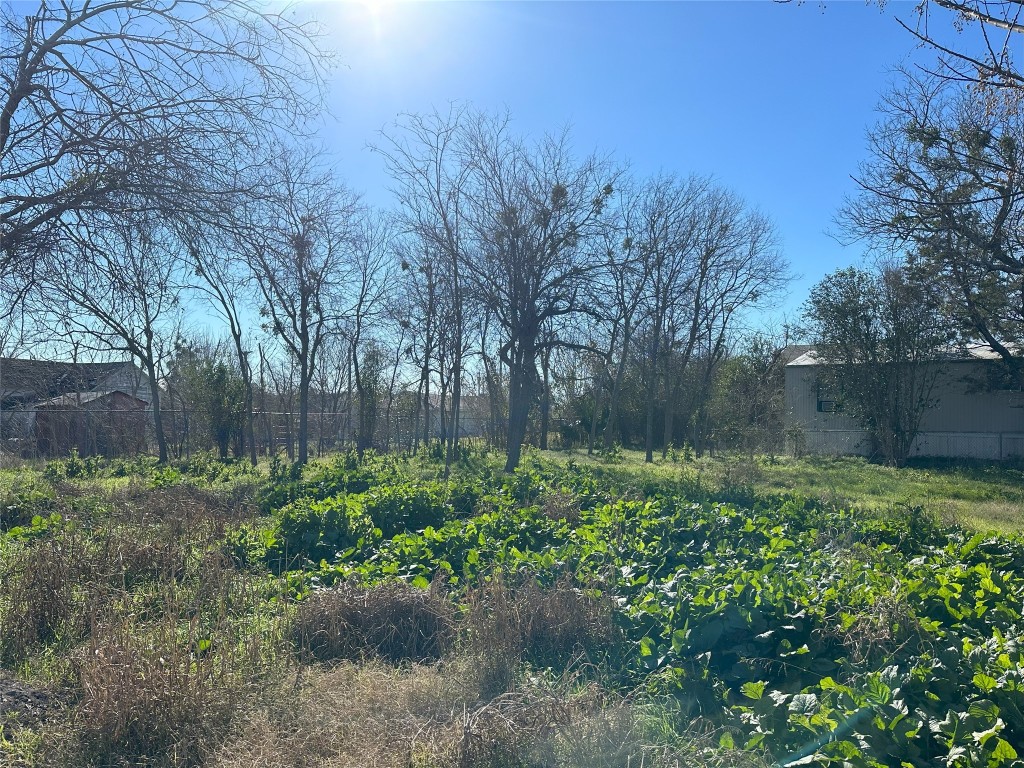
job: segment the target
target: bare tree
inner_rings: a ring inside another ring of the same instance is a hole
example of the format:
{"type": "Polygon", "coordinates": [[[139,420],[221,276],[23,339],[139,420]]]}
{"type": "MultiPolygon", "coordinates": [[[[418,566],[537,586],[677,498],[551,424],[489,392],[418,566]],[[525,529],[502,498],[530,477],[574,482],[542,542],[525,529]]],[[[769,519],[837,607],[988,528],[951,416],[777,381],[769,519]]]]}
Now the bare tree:
{"type": "Polygon", "coordinates": [[[260,12],[246,0],[110,0],[56,3],[42,0],[31,13],[21,15],[22,6],[7,4],[0,15],[0,275],[17,267],[24,280],[31,279],[34,260],[79,225],[80,217],[89,212],[161,211],[203,213],[198,194],[197,175],[234,182],[238,165],[250,160],[262,134],[273,128],[295,128],[318,107],[321,56],[313,44],[314,29],[275,14],[260,12]]]}
{"type": "Polygon", "coordinates": [[[603,233],[605,264],[590,286],[589,301],[595,306],[602,306],[606,309],[587,329],[586,345],[594,351],[590,361],[593,372],[593,409],[588,441],[588,454],[593,452],[602,406],[601,391],[607,387],[607,418],[603,433],[604,450],[610,449],[619,432],[620,396],[633,349],[634,335],[647,278],[645,271],[647,263],[633,254],[634,217],[640,213],[635,185],[619,182],[613,204],[613,220],[603,233]]]}
{"type": "MultiPolygon", "coordinates": [[[[924,47],[933,50],[938,56],[938,66],[929,73],[942,79],[979,86],[986,95],[1002,96],[1003,105],[1016,104],[1019,109],[1024,92],[1024,76],[1012,54],[1020,52],[1024,33],[1024,0],[922,0],[913,6],[914,18],[907,20],[896,17],[896,22],[924,47]]],[[[883,9],[887,4],[887,0],[874,0],[883,9]]],[[[790,3],[794,0],[774,0],[779,3],[790,3]]]]}
{"type": "Polygon", "coordinates": [[[960,84],[907,74],[905,83],[887,97],[882,107],[884,120],[869,133],[871,156],[856,176],[862,191],[846,203],[839,220],[854,237],[864,237],[885,254],[907,251],[913,271],[945,291],[952,322],[968,340],[981,339],[991,346],[1017,378],[1024,377],[1024,363],[1015,348],[1024,340],[1024,309],[1019,298],[1024,290],[1024,116],[1019,109],[992,109],[960,84]]]}
{"type": "Polygon", "coordinates": [[[340,439],[348,439],[344,427],[351,404],[349,375],[351,370],[349,342],[340,335],[328,337],[319,353],[313,382],[319,399],[320,425],[317,447],[319,455],[335,447],[340,439]]]}
{"type": "Polygon", "coordinates": [[[684,180],[664,176],[653,179],[639,187],[635,197],[628,202],[624,244],[627,259],[634,262],[642,292],[638,302],[641,314],[639,333],[644,341],[639,360],[646,383],[645,448],[647,462],[653,461],[655,409],[661,384],[670,385],[666,371],[666,362],[670,356],[686,301],[691,297],[695,277],[693,262],[694,245],[701,199],[711,183],[706,178],[694,177],[684,180]]]}
{"type": "Polygon", "coordinates": [[[260,313],[298,368],[298,463],[308,461],[308,423],[310,386],[320,350],[329,336],[340,332],[344,322],[352,316],[353,302],[349,287],[360,282],[358,263],[353,257],[358,239],[357,220],[362,213],[354,195],[317,167],[315,155],[283,152],[272,166],[276,182],[265,199],[253,203],[249,216],[249,245],[248,262],[261,299],[260,313]]]}
{"type": "MultiPolygon", "coordinates": [[[[666,380],[666,392],[663,458],[674,439],[674,420],[682,391],[685,370],[694,357],[699,357],[704,365],[701,375],[690,387],[687,410],[691,419],[705,412],[716,368],[726,354],[729,334],[737,316],[774,298],[789,279],[788,266],[780,253],[773,223],[760,212],[748,209],[740,197],[721,189],[711,189],[704,194],[701,201],[699,222],[695,232],[689,296],[685,305],[682,338],[672,338],[676,370],[670,372],[666,380]]],[[[702,452],[702,431],[696,428],[692,433],[698,454],[702,452]]]]}
{"type": "Polygon", "coordinates": [[[231,237],[231,230],[220,227],[207,227],[200,231],[205,236],[196,236],[194,231],[187,230],[182,233],[188,252],[192,271],[197,279],[195,285],[227,324],[243,388],[243,413],[244,421],[243,442],[253,466],[258,462],[253,411],[254,399],[253,366],[246,331],[245,314],[253,308],[250,299],[253,287],[251,273],[245,269],[245,261],[238,252],[238,247],[245,240],[231,237]]]}
{"type": "Polygon", "coordinates": [[[419,252],[419,240],[413,239],[411,248],[403,250],[400,243],[400,267],[403,278],[401,289],[402,303],[398,312],[400,325],[409,332],[410,340],[404,356],[413,363],[418,373],[414,420],[414,446],[417,450],[421,436],[425,444],[429,442],[431,435],[431,381],[439,349],[437,322],[443,312],[440,306],[441,292],[435,274],[434,260],[425,254],[421,259],[419,252]],[[422,430],[419,425],[421,415],[423,420],[422,430]]]}
{"type": "Polygon", "coordinates": [[[1020,106],[1020,93],[1024,88],[1024,76],[1012,56],[1024,49],[1024,0],[925,0],[914,7],[918,18],[911,24],[897,18],[898,23],[923,45],[937,51],[940,67],[932,73],[951,80],[981,85],[987,88],[1017,94],[1009,100],[1020,106]],[[965,36],[973,42],[970,48],[952,39],[949,28],[960,34],[966,29],[972,34],[965,36]]]}
{"type": "Polygon", "coordinates": [[[385,366],[383,350],[372,327],[386,316],[385,292],[388,281],[388,258],[390,254],[391,229],[388,222],[381,218],[370,220],[364,216],[353,233],[347,283],[348,297],[342,303],[345,321],[344,331],[349,341],[354,382],[359,399],[359,411],[356,448],[361,453],[372,446],[381,392],[380,381],[385,366]]]}
{"type": "MultiPolygon", "coordinates": [[[[396,183],[395,191],[401,206],[402,226],[418,243],[410,249],[417,272],[426,280],[421,296],[433,307],[440,295],[448,299],[444,312],[429,311],[423,349],[430,351],[423,361],[420,388],[429,399],[429,353],[441,353],[437,360],[439,371],[446,368],[450,392],[448,417],[442,431],[446,434],[445,473],[447,477],[458,443],[464,361],[469,352],[467,325],[469,311],[464,272],[472,242],[466,231],[466,210],[472,202],[466,199],[471,169],[465,146],[466,129],[479,118],[464,108],[451,107],[447,114],[410,115],[383,135],[381,143],[374,147],[385,159],[389,171],[396,183]],[[435,344],[438,319],[444,319],[448,331],[447,344],[435,344]]],[[[426,421],[429,430],[429,403],[425,403],[426,421]]],[[[443,413],[446,392],[442,391],[440,406],[443,413]]]]}
{"type": "Polygon", "coordinates": [[[605,210],[619,172],[607,162],[593,155],[578,161],[571,152],[568,134],[545,138],[533,148],[510,134],[507,118],[478,116],[468,128],[466,144],[471,160],[473,209],[470,223],[474,245],[465,267],[479,300],[490,311],[501,330],[499,357],[508,369],[509,383],[506,471],[513,471],[518,464],[532,406],[539,391],[538,363],[547,348],[567,343],[556,334],[543,335],[544,328],[553,323],[569,321],[597,311],[585,303],[585,285],[603,264],[598,237],[606,223],[605,210]]]}
{"type": "Polygon", "coordinates": [[[169,456],[162,411],[161,363],[168,352],[183,287],[176,238],[159,218],[133,216],[118,218],[92,217],[78,224],[61,243],[60,249],[50,249],[37,265],[37,279],[31,310],[40,321],[55,317],[73,338],[90,338],[99,351],[127,353],[137,360],[146,374],[160,460],[166,462],[169,456]]]}
{"type": "Polygon", "coordinates": [[[620,289],[623,304],[638,318],[630,321],[628,337],[639,337],[636,353],[644,382],[646,407],[644,437],[646,461],[652,462],[656,436],[655,416],[659,401],[663,409],[662,450],[665,455],[674,438],[676,413],[683,404],[683,387],[689,388],[684,411],[690,419],[701,410],[709,395],[715,363],[725,354],[728,329],[737,315],[774,295],[787,279],[787,266],[776,245],[774,230],[766,216],[748,209],[736,195],[714,186],[707,177],[676,178],[662,175],[639,186],[635,195],[624,204],[624,263],[633,265],[620,289]],[[695,379],[687,376],[689,364],[700,357],[705,371],[695,379]]]}

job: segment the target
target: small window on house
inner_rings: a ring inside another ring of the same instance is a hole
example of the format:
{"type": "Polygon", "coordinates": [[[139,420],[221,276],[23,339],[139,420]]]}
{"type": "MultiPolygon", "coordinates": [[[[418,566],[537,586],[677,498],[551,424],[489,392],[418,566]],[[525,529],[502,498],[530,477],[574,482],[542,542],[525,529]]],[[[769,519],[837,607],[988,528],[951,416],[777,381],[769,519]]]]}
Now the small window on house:
{"type": "Polygon", "coordinates": [[[834,387],[819,382],[816,388],[817,406],[816,410],[820,413],[832,413],[841,411],[841,405],[834,387]]]}

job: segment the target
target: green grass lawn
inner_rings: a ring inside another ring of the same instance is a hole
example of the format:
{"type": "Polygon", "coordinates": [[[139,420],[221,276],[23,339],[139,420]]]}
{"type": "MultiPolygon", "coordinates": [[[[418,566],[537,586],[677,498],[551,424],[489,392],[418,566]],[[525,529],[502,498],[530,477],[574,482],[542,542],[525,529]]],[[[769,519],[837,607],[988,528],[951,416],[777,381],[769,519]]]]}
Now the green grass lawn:
{"type": "MultiPolygon", "coordinates": [[[[657,477],[697,480],[710,489],[717,490],[729,485],[750,487],[758,494],[794,493],[834,502],[838,504],[883,511],[896,506],[921,506],[948,522],[956,522],[976,530],[1008,533],[1024,530],[1024,472],[1019,465],[971,462],[957,464],[936,462],[914,467],[896,468],[873,464],[859,457],[754,457],[706,457],[675,462],[656,455],[655,463],[646,469],[657,477]]],[[[612,466],[644,471],[642,451],[623,450],[612,466]]],[[[550,453],[550,457],[605,464],[605,460],[598,456],[588,457],[584,450],[571,453],[550,453]]]]}

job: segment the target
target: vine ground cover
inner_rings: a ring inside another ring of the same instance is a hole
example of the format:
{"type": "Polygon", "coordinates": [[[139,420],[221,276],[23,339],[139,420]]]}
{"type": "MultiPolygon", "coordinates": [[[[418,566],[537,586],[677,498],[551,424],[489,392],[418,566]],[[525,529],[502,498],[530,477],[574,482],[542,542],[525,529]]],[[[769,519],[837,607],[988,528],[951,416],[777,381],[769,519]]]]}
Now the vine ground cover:
{"type": "Polygon", "coordinates": [[[70,691],[64,717],[80,728],[26,725],[19,730],[21,765],[46,752],[47,738],[78,743],[97,765],[129,760],[141,765],[221,765],[258,712],[251,696],[300,668],[314,681],[349,663],[370,670],[429,667],[462,683],[461,707],[496,733],[445,740],[459,730],[449,721],[418,754],[394,752],[395,764],[443,765],[651,765],[986,766],[1024,767],[1024,542],[1017,536],[976,533],[914,506],[860,509],[802,495],[766,493],[737,475],[718,483],[665,466],[654,474],[630,467],[530,455],[512,476],[484,453],[469,453],[449,481],[439,480],[440,466],[423,457],[344,456],[296,470],[278,461],[268,477],[206,461],[172,469],[149,467],[52,468],[8,484],[0,556],[7,580],[0,588],[0,629],[18,628],[18,644],[2,643],[3,665],[33,682],[49,679],[70,691]],[[139,707],[176,714],[158,735],[129,744],[88,732],[75,717],[101,709],[115,726],[122,721],[89,683],[102,673],[126,683],[136,673],[164,680],[156,700],[134,691],[139,707]],[[596,722],[621,728],[621,743],[577,764],[568,745],[596,722]],[[207,702],[205,720],[175,707],[174,680],[207,702]],[[25,579],[34,561],[76,583],[25,579]],[[106,476],[131,475],[133,485],[90,496],[106,476]],[[17,601],[32,587],[49,592],[33,614],[17,601]],[[188,737],[179,762],[159,762],[168,748],[188,737]],[[160,514],[137,511],[157,502],[160,514]]]}

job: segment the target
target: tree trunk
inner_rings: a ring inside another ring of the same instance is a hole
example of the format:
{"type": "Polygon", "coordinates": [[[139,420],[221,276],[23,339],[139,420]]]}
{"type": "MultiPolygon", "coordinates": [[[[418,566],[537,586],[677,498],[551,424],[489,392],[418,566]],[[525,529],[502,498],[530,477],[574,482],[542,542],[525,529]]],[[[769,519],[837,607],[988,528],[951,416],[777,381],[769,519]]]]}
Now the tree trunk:
{"type": "Polygon", "coordinates": [[[461,406],[461,386],[463,355],[463,338],[464,318],[460,276],[459,253],[457,247],[450,249],[455,332],[453,341],[454,355],[452,363],[451,410],[451,423],[449,440],[445,456],[444,478],[448,479],[451,464],[456,455],[459,438],[459,417],[461,406]]]}
{"type": "Polygon", "coordinates": [[[431,409],[430,398],[430,384],[429,369],[425,364],[424,369],[426,373],[424,380],[425,384],[423,396],[423,412],[424,416],[423,429],[423,444],[425,449],[429,452],[429,448],[431,436],[431,418],[430,413],[431,409]]]}
{"type": "Polygon", "coordinates": [[[599,376],[595,376],[593,390],[593,410],[588,439],[588,455],[593,455],[596,438],[597,428],[601,403],[600,398],[600,380],[599,376]]]}
{"type": "Polygon", "coordinates": [[[449,438],[445,455],[445,463],[443,477],[447,479],[450,473],[450,468],[455,456],[458,444],[459,410],[461,395],[461,365],[457,364],[452,373],[453,378],[452,383],[451,408],[449,438]]]}
{"type": "Polygon", "coordinates": [[[412,429],[412,449],[414,453],[418,453],[420,440],[420,414],[422,409],[423,403],[422,399],[423,395],[423,379],[422,375],[417,388],[415,408],[412,429]]]}
{"type": "Polygon", "coordinates": [[[300,370],[299,397],[298,453],[297,464],[304,465],[308,460],[308,420],[309,404],[310,372],[307,366],[302,366],[300,370]]]}
{"type": "Polygon", "coordinates": [[[541,450],[548,450],[548,434],[550,427],[550,349],[547,349],[542,356],[542,367],[543,383],[541,407],[541,426],[540,431],[539,446],[541,450]]]}
{"type": "Polygon", "coordinates": [[[647,403],[645,438],[645,463],[653,463],[654,427],[655,396],[658,390],[658,363],[660,355],[660,337],[662,325],[660,317],[655,324],[654,337],[651,342],[650,355],[648,359],[648,368],[649,376],[646,389],[647,403]]]}
{"type": "Polygon", "coordinates": [[[160,390],[155,364],[150,359],[145,361],[145,365],[151,397],[151,404],[153,409],[154,425],[157,439],[159,460],[160,464],[166,464],[168,460],[168,450],[166,437],[164,433],[161,407],[160,390]]]}
{"type": "Polygon", "coordinates": [[[362,457],[368,445],[367,434],[367,405],[364,384],[361,374],[357,350],[354,343],[351,351],[355,386],[357,391],[358,403],[358,409],[356,443],[357,454],[362,457]]]}
{"type": "Polygon", "coordinates": [[[511,357],[510,376],[508,425],[505,472],[512,473],[518,465],[526,435],[533,392],[533,381],[537,372],[528,370],[535,358],[521,349],[514,350],[511,357]]]}
{"type": "Polygon", "coordinates": [[[631,337],[631,329],[629,321],[624,323],[623,334],[623,343],[620,358],[617,364],[615,377],[609,399],[609,413],[603,436],[603,443],[605,450],[610,449],[618,432],[619,400],[625,374],[631,337]]]}
{"type": "Polygon", "coordinates": [[[245,440],[248,448],[249,460],[254,467],[258,465],[257,448],[255,436],[254,396],[250,372],[250,375],[245,377],[244,383],[245,391],[244,401],[245,417],[245,440]]]}

